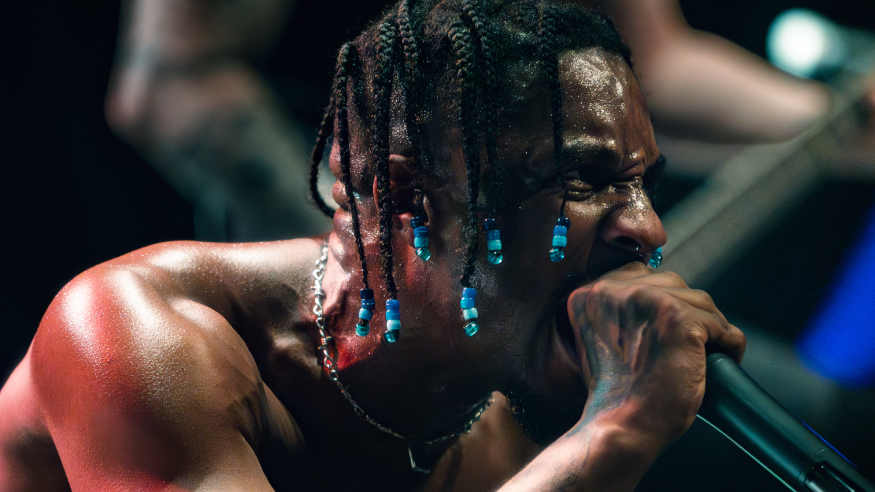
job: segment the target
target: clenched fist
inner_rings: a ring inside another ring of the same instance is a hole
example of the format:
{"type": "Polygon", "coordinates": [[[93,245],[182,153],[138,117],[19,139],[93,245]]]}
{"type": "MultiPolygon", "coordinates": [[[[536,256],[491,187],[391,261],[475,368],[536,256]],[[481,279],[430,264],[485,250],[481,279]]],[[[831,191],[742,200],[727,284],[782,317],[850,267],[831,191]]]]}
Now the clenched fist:
{"type": "Polygon", "coordinates": [[[676,274],[669,272],[652,273],[645,265],[636,262],[607,273],[593,283],[576,290],[569,298],[568,311],[581,357],[582,369],[589,393],[582,423],[607,418],[666,446],[689,428],[701,403],[705,387],[705,352],[716,351],[725,352],[740,361],[745,347],[745,337],[739,329],[728,323],[706,292],[689,288],[676,274]]]}

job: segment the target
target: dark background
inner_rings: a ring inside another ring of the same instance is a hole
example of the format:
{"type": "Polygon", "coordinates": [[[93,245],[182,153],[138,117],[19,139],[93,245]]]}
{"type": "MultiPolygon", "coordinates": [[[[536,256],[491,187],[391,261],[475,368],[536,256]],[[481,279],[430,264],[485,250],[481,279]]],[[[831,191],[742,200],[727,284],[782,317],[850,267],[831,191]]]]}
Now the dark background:
{"type": "MultiPolygon", "coordinates": [[[[146,245],[161,241],[193,238],[191,209],[135,152],[112,136],[103,117],[103,99],[116,44],[119,1],[53,2],[17,2],[5,13],[4,46],[0,124],[0,162],[3,172],[0,218],[4,264],[0,296],[3,323],[0,328],[0,381],[4,379],[24,354],[43,313],[57,291],[76,274],[96,264],[146,245]]],[[[749,253],[707,289],[733,322],[753,325],[788,345],[800,333],[832,279],[832,275],[875,198],[875,187],[870,183],[827,181],[750,249],[749,253]]],[[[312,102],[294,107],[302,118],[318,118],[332,69],[334,51],[349,34],[362,26],[377,2],[326,2],[303,2],[268,67],[278,88],[294,87],[312,94],[312,102]],[[290,78],[294,66],[307,66],[307,78],[290,78]],[[320,34],[307,29],[323,22],[330,32],[320,34]],[[325,12],[343,16],[328,19],[325,12]]],[[[816,9],[839,22],[858,27],[875,27],[870,7],[863,1],[732,1],[685,0],[681,3],[692,26],[718,33],[762,56],[767,28],[773,17],[787,8],[802,6],[816,9]]],[[[870,407],[856,402],[875,401],[872,388],[840,389],[840,400],[848,403],[822,433],[873,478],[875,472],[870,407]]],[[[666,184],[669,194],[680,194],[698,184],[694,181],[677,179],[666,184]]]]}

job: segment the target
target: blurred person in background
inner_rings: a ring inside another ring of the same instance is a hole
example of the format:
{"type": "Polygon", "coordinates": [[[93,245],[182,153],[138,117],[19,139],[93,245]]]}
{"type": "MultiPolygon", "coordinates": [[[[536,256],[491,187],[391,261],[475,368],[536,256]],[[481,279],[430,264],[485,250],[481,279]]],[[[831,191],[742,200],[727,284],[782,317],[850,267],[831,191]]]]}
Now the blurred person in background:
{"type": "MultiPolygon", "coordinates": [[[[196,237],[203,240],[232,241],[265,240],[304,236],[327,231],[329,224],[306,200],[308,154],[316,122],[295,115],[288,106],[319,106],[321,100],[295,101],[314,97],[303,90],[280,95],[265,73],[265,62],[291,16],[303,8],[293,0],[254,0],[234,2],[203,0],[124,0],[118,53],[106,105],[107,119],[117,134],[132,144],[194,208],[196,237]]],[[[784,74],[757,57],[722,38],[689,28],[676,0],[606,0],[579,4],[599,7],[608,13],[632,51],[634,66],[653,113],[657,130],[684,137],[723,142],[766,142],[790,139],[819,121],[829,110],[831,96],[824,86],[784,74]]],[[[322,3],[324,14],[307,21],[309,30],[347,30],[333,23],[335,10],[351,8],[342,1],[322,3]]],[[[375,13],[386,6],[384,1],[356,2],[357,11],[375,13]]],[[[320,51],[323,47],[305,42],[295,49],[320,51]]],[[[298,75],[314,69],[310,65],[287,68],[298,75]]]]}

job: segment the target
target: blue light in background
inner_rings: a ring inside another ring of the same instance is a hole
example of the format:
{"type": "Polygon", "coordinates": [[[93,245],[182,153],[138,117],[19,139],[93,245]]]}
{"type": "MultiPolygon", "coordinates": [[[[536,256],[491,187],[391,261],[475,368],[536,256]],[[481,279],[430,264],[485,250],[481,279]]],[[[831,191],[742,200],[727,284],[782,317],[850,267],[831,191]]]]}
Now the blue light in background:
{"type": "Polygon", "coordinates": [[[820,311],[797,341],[797,349],[800,356],[810,367],[825,377],[850,386],[868,386],[875,382],[875,208],[873,208],[856,246],[845,259],[845,264],[837,277],[832,291],[820,311]]]}

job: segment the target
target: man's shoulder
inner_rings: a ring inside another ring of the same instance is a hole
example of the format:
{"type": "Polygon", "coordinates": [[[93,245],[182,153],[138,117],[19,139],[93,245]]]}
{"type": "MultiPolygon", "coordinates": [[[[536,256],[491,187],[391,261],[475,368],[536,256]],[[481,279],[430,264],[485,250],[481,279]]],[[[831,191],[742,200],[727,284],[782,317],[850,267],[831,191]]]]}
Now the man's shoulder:
{"type": "Polygon", "coordinates": [[[93,397],[90,406],[111,403],[121,411],[144,412],[161,420],[174,420],[174,415],[202,415],[220,412],[214,417],[246,420],[263,393],[258,367],[236,326],[253,324],[251,318],[261,316],[293,316],[298,307],[292,302],[263,312],[258,304],[281,298],[298,275],[288,270],[318,254],[318,241],[285,241],[272,243],[216,244],[190,242],[164,243],[139,250],[97,266],[77,276],[61,290],[47,310],[33,343],[31,364],[36,385],[46,408],[69,409],[72,402],[93,397]]]}
{"type": "MultiPolygon", "coordinates": [[[[72,475],[91,485],[106,479],[90,463],[97,460],[105,464],[106,476],[112,478],[120,470],[137,469],[149,480],[170,480],[181,465],[213,470],[220,476],[228,463],[246,461],[256,483],[266,484],[254,452],[265,432],[277,433],[290,448],[304,442],[293,418],[262,381],[258,365],[237,324],[253,329],[250,310],[259,311],[258,297],[294,283],[295,273],[286,271],[318,253],[319,241],[246,244],[166,243],[148,247],[91,268],[68,283],[50,304],[16,379],[3,390],[0,410],[19,407],[22,400],[30,406],[16,413],[22,422],[3,431],[0,442],[24,429],[36,429],[74,471],[72,475]]],[[[296,307],[292,304],[270,312],[276,317],[291,316],[296,307]]]]}

